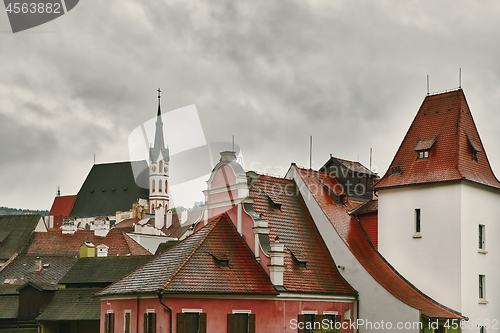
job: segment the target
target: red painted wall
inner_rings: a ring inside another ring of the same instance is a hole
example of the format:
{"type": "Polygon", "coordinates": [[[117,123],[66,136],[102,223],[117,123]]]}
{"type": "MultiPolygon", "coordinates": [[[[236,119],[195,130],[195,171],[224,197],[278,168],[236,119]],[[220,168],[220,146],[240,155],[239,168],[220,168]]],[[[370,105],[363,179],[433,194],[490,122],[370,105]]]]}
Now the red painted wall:
{"type": "MultiPolygon", "coordinates": [[[[318,311],[318,314],[323,314],[323,311],[336,311],[344,318],[344,309],[350,309],[352,315],[354,312],[353,303],[330,302],[320,301],[272,300],[254,300],[191,298],[164,298],[163,302],[173,310],[173,332],[176,332],[176,314],[181,313],[183,309],[202,309],[207,315],[207,333],[223,333],[227,331],[227,314],[231,314],[233,310],[251,310],[256,316],[256,332],[263,333],[294,332],[298,331],[291,328],[290,321],[295,318],[304,311],[318,311]]],[[[112,310],[115,315],[115,332],[124,332],[124,310],[131,310],[132,333],[142,333],[144,313],[149,309],[153,309],[157,315],[157,327],[156,332],[169,333],[169,313],[159,302],[157,297],[148,299],[129,299],[101,301],[101,327],[100,332],[105,333],[104,318],[107,310],[112,310]]],[[[352,333],[353,329],[343,329],[342,333],[352,333]]]]}

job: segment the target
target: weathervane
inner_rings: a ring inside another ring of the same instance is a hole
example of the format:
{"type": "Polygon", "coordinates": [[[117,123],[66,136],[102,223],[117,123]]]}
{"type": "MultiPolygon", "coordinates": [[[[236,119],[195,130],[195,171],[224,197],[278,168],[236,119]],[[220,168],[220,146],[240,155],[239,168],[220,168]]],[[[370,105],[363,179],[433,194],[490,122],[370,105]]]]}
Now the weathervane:
{"type": "Polygon", "coordinates": [[[160,100],[161,96],[161,90],[159,87],[157,91],[158,91],[158,97],[160,100]]]}

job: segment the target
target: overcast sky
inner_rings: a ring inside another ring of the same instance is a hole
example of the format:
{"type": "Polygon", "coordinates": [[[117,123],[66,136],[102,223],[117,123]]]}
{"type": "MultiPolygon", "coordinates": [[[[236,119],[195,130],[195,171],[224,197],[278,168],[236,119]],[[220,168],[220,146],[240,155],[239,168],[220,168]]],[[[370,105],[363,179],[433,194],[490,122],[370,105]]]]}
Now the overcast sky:
{"type": "Polygon", "coordinates": [[[128,136],[138,126],[152,118],[156,111],[156,88],[162,87],[162,108],[166,111],[196,104],[207,141],[230,141],[233,133],[242,149],[247,169],[252,165],[259,171],[282,173],[293,162],[308,166],[309,135],[314,135],[313,167],[319,167],[332,155],[369,164],[369,147],[373,149],[373,167],[384,173],[426,94],[426,74],[430,75],[431,92],[457,88],[459,67],[463,74],[462,86],[494,171],[500,176],[500,42],[500,2],[483,0],[480,6],[470,1],[271,1],[196,1],[82,0],[73,10],[56,20],[24,32],[13,34],[4,10],[0,17],[0,206],[49,210],[59,184],[63,195],[77,193],[92,165],[94,152],[98,163],[129,160],[128,136]]]}

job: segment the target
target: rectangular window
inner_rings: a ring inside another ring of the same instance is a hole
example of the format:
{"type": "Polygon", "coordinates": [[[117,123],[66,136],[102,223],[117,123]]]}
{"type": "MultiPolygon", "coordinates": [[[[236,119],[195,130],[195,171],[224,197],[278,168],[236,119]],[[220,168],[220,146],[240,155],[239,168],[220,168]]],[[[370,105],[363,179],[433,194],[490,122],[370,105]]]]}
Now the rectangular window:
{"type": "Polygon", "coordinates": [[[417,234],[421,232],[421,214],[420,209],[415,209],[415,233],[417,234]]]}
{"type": "Polygon", "coordinates": [[[131,333],[131,311],[129,310],[125,310],[124,313],[124,333],[131,333]]]}
{"type": "Polygon", "coordinates": [[[479,225],[479,243],[478,245],[480,250],[485,250],[485,226],[483,225],[479,225]]]}
{"type": "Polygon", "coordinates": [[[228,314],[227,323],[227,333],[255,333],[255,314],[249,313],[246,311],[241,311],[234,310],[232,314],[228,314]]]}
{"type": "Polygon", "coordinates": [[[177,313],[177,333],[206,333],[207,319],[207,314],[200,311],[192,312],[188,312],[189,310],[184,311],[184,308],[182,313],[177,313]]]}
{"type": "Polygon", "coordinates": [[[144,313],[144,333],[156,333],[156,313],[152,312],[149,312],[149,309],[147,313],[144,313]]]}
{"type": "Polygon", "coordinates": [[[105,332],[108,333],[114,333],[114,313],[112,312],[108,312],[105,316],[105,332]]]}
{"type": "Polygon", "coordinates": [[[298,333],[311,333],[315,331],[316,330],[321,329],[321,324],[322,320],[328,317],[328,315],[319,315],[318,316],[317,311],[302,311],[302,314],[298,316],[298,322],[301,323],[300,326],[301,328],[298,329],[298,333]]]}
{"type": "Polygon", "coordinates": [[[479,298],[482,300],[486,299],[485,298],[485,275],[479,275],[479,298]]]}

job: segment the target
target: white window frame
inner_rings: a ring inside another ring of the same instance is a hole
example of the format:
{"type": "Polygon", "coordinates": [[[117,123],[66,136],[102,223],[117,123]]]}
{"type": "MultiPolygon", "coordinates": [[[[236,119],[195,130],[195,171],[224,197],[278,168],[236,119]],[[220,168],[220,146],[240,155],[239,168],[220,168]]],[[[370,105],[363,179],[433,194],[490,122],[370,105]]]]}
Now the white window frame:
{"type": "Polygon", "coordinates": [[[351,309],[344,309],[344,320],[351,320],[351,309]]]}
{"type": "Polygon", "coordinates": [[[338,315],[338,312],[336,311],[323,311],[323,315],[338,315]]]}
{"type": "Polygon", "coordinates": [[[308,315],[312,314],[314,315],[318,315],[318,311],[309,311],[305,310],[307,311],[302,311],[301,314],[304,315],[308,315]]]}
{"type": "Polygon", "coordinates": [[[478,230],[478,241],[480,237],[482,241],[482,248],[479,248],[479,243],[478,246],[478,253],[480,253],[484,254],[488,253],[486,250],[486,245],[485,238],[486,234],[485,225],[483,224],[479,224],[480,230],[479,232],[478,230]]]}
{"type": "MultiPolygon", "coordinates": [[[[479,297],[479,304],[487,304],[488,302],[486,299],[486,276],[483,274],[479,274],[479,279],[481,280],[482,288],[482,297],[479,297]]],[[[479,290],[479,285],[478,287],[478,292],[479,290]]]]}
{"type": "Polygon", "coordinates": [[[126,315],[127,313],[130,314],[130,333],[132,330],[132,311],[130,310],[124,310],[123,319],[124,320],[123,323],[123,332],[126,332],[126,315]]]}
{"type": "Polygon", "coordinates": [[[155,313],[155,310],[153,309],[148,309],[147,308],[146,313],[155,313]]]}
{"type": "Polygon", "coordinates": [[[203,310],[201,309],[182,309],[182,313],[203,313],[203,310]]]}
{"type": "Polygon", "coordinates": [[[422,237],[421,232],[422,212],[420,208],[415,208],[414,213],[414,233],[412,237],[415,238],[420,238],[422,237]],[[419,229],[421,230],[417,231],[417,215],[418,217],[419,229]]]}
{"type": "Polygon", "coordinates": [[[250,310],[232,310],[232,314],[250,314],[253,312],[250,310]]]}

